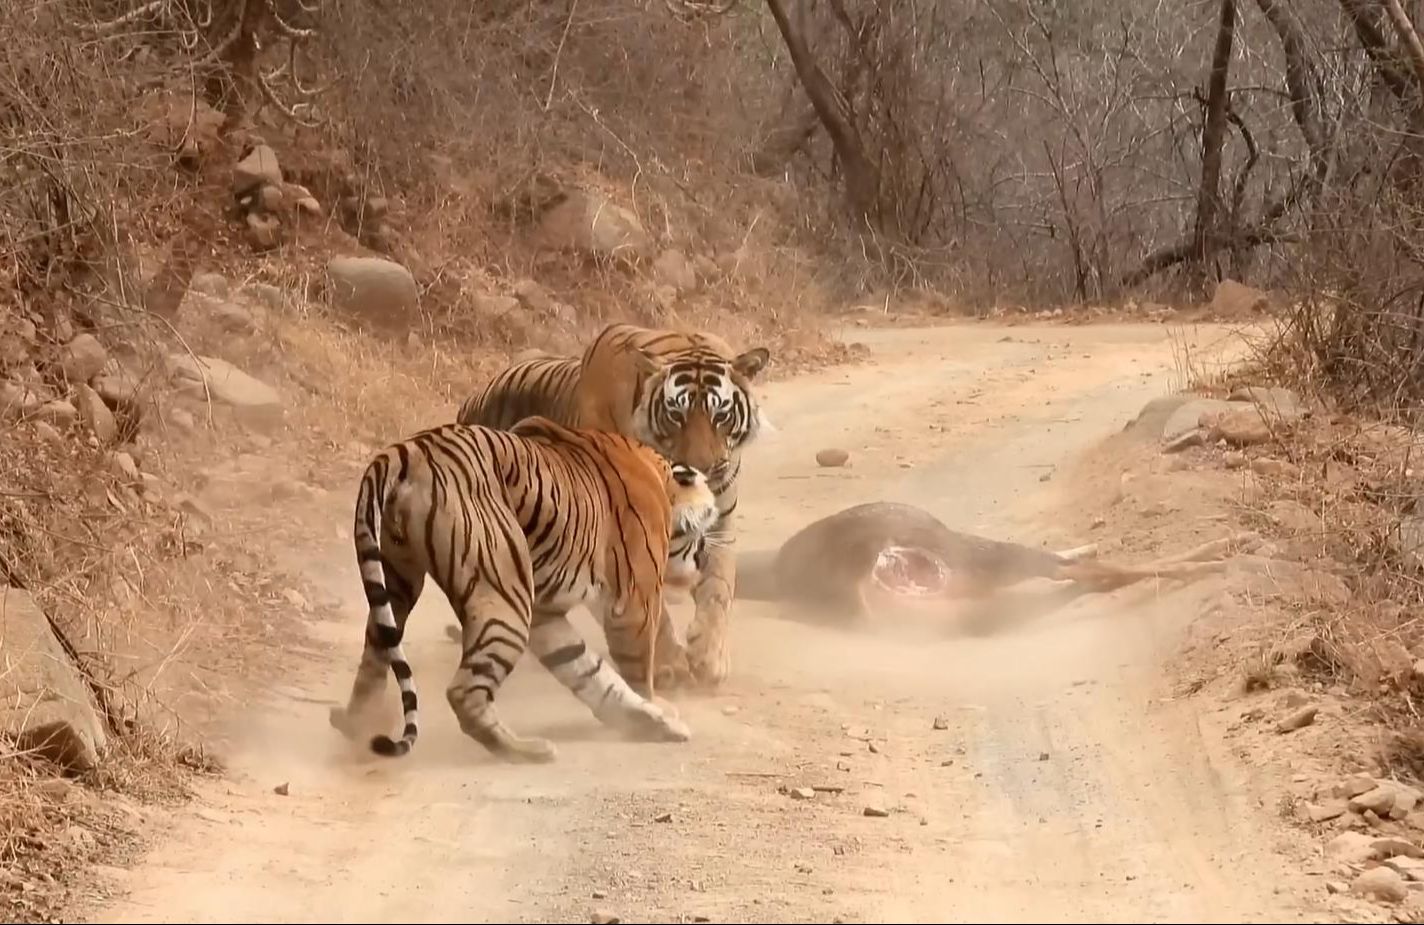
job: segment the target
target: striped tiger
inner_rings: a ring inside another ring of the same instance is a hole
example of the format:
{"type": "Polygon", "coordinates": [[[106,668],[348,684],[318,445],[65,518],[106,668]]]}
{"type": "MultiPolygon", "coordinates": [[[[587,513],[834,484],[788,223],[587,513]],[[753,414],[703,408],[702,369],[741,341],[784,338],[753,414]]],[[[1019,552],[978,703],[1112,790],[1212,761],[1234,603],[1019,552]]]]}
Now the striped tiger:
{"type": "Polygon", "coordinates": [[[669,458],[704,472],[716,497],[720,517],[699,558],[700,568],[692,594],[697,608],[685,649],[677,637],[675,624],[666,614],[660,623],[659,660],[666,673],[659,683],[671,683],[690,678],[712,687],[722,682],[730,671],[727,621],[735,589],[735,520],[742,452],[761,432],[773,430],[750,387],[771,359],[765,346],[736,353],[717,335],[642,328],[627,323],[606,326],[579,357],[538,356],[514,363],[463,402],[456,416],[459,422],[505,429],[529,414],[539,414],[565,424],[620,433],[645,442],[669,458]]]}
{"type": "Polygon", "coordinates": [[[686,741],[691,733],[669,706],[653,698],[655,647],[665,581],[694,574],[698,540],[716,520],[718,510],[704,475],[690,466],[673,464],[646,446],[617,434],[576,430],[533,416],[504,431],[451,423],[421,431],[380,451],[364,469],[355,504],[354,545],[369,608],[364,647],[347,706],[332,709],[331,724],[352,739],[357,733],[357,719],[384,689],[388,670],[399,684],[404,714],[402,738],[375,735],[369,745],[378,755],[399,756],[410,752],[418,736],[417,699],[411,669],[401,644],[407,620],[429,574],[450,603],[461,625],[462,655],[446,695],[463,731],[503,760],[551,762],[556,750],[548,740],[516,736],[497,716],[493,699],[526,647],[603,722],[644,740],[686,741]],[[587,648],[565,615],[581,603],[601,617],[615,668],[587,648]],[[685,553],[669,558],[672,541],[685,553]]]}

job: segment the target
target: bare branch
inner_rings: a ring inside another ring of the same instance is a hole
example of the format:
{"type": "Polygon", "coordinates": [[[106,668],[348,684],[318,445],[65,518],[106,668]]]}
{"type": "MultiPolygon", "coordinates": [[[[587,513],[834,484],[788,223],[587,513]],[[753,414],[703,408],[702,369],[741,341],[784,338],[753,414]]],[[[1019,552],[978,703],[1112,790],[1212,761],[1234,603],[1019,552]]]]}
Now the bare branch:
{"type": "Polygon", "coordinates": [[[1384,6],[1407,52],[1410,63],[1413,68],[1417,85],[1424,89],[1424,45],[1408,16],[1398,0],[1384,0],[1384,6]]]}

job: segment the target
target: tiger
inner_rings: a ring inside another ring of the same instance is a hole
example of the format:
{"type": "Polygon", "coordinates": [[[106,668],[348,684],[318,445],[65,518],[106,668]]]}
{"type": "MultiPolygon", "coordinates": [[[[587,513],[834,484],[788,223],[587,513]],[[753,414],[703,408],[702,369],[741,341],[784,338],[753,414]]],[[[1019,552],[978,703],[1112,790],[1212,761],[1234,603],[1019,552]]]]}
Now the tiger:
{"type": "Polygon", "coordinates": [[[463,731],[499,759],[522,763],[552,762],[556,753],[551,741],[514,734],[496,715],[495,694],[527,649],[602,722],[635,738],[676,743],[692,736],[672,707],[654,696],[655,646],[665,584],[694,573],[698,539],[712,527],[719,514],[705,474],[622,435],[569,428],[533,415],[504,430],[450,423],[422,430],[379,451],[363,470],[356,495],[353,540],[368,607],[364,646],[346,707],[331,708],[330,724],[350,739],[357,738],[357,719],[385,688],[388,670],[400,688],[405,727],[399,740],[380,733],[369,740],[372,752],[395,758],[411,752],[418,735],[418,704],[412,672],[401,644],[407,621],[429,575],[448,599],[462,628],[462,654],[446,695],[463,731]],[[601,618],[615,667],[587,648],[566,614],[581,603],[601,618]]]}
{"type": "Polygon", "coordinates": [[[712,688],[723,682],[731,669],[727,627],[736,581],[735,520],[742,453],[761,434],[775,430],[750,387],[771,361],[771,352],[762,345],[736,354],[723,339],[708,333],[687,333],[617,322],[603,328],[580,356],[540,355],[517,361],[463,401],[455,418],[462,423],[504,428],[533,413],[570,425],[618,432],[647,443],[667,457],[705,472],[717,502],[719,520],[709,535],[701,539],[693,596],[696,612],[684,647],[668,614],[660,621],[659,658],[663,673],[660,682],[670,687],[690,680],[712,688]]]}

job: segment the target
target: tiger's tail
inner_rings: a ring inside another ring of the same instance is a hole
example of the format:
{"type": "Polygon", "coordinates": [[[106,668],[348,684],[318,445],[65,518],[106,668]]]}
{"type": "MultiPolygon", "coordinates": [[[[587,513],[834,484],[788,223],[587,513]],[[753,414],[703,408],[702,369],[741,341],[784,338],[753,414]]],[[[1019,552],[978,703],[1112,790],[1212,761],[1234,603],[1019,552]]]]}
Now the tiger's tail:
{"type": "Polygon", "coordinates": [[[372,461],[364,474],[358,491],[353,535],[358,565],[369,610],[365,645],[382,661],[389,665],[400,689],[404,721],[402,736],[397,740],[380,733],[371,738],[370,747],[375,753],[390,757],[400,757],[411,751],[418,736],[418,702],[411,668],[402,647],[403,627],[395,618],[386,581],[385,565],[380,546],[383,515],[401,479],[392,475],[388,456],[382,456],[372,461]]]}

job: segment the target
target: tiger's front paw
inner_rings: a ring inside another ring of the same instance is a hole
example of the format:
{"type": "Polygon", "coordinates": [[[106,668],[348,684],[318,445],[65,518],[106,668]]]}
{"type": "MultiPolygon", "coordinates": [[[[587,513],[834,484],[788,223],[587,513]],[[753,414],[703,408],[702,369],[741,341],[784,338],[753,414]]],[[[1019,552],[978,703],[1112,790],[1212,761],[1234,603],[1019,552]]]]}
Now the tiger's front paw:
{"type": "Polygon", "coordinates": [[[715,688],[725,681],[730,672],[730,654],[726,630],[705,630],[700,633],[693,635],[689,642],[687,657],[692,680],[699,686],[706,688],[715,688]]]}
{"type": "Polygon", "coordinates": [[[656,655],[656,665],[653,676],[656,689],[663,691],[673,691],[691,686],[693,675],[687,651],[680,645],[659,645],[656,655]]]}

